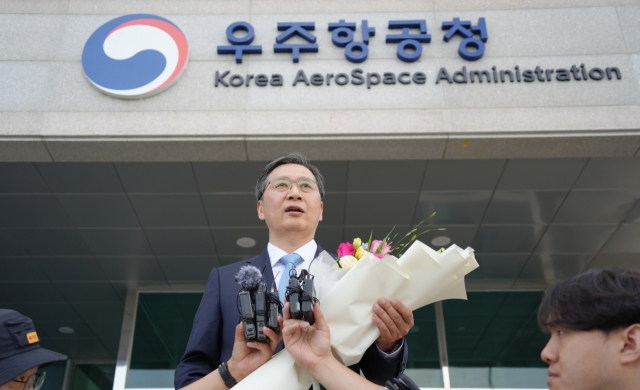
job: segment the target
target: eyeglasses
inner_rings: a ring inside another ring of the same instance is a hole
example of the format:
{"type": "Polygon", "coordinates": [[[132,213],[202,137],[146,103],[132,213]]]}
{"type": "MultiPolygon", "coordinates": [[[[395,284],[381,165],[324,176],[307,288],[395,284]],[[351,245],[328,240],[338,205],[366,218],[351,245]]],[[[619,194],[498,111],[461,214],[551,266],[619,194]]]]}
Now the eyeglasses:
{"type": "Polygon", "coordinates": [[[291,189],[293,185],[293,183],[297,183],[298,188],[301,192],[306,193],[311,193],[317,190],[317,186],[316,182],[310,179],[306,178],[302,178],[296,181],[294,181],[286,177],[279,177],[267,183],[267,187],[273,183],[273,188],[280,192],[285,192],[291,189]]]}
{"type": "Polygon", "coordinates": [[[23,390],[39,390],[42,386],[46,377],[46,372],[43,372],[38,374],[38,373],[30,375],[26,380],[22,380],[14,379],[12,381],[24,384],[23,390]]]}

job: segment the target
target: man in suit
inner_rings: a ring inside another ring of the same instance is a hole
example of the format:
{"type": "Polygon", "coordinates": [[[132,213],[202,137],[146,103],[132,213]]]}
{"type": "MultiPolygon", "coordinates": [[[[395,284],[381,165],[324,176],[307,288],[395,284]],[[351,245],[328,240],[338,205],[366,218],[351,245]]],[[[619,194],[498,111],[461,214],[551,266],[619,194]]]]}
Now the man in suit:
{"type": "MultiPolygon", "coordinates": [[[[251,373],[248,369],[243,369],[233,351],[234,337],[240,316],[235,302],[240,287],[235,281],[235,276],[241,266],[250,264],[264,271],[264,279],[269,287],[274,282],[282,296],[287,271],[295,266],[297,270],[307,269],[312,260],[324,250],[314,241],[315,232],[319,223],[322,219],[324,190],[324,179],[319,170],[300,153],[290,153],[267,164],[256,184],[257,211],[259,219],[265,221],[269,229],[269,243],[259,256],[235,264],[213,269],[209,277],[206,289],[196,316],[186,351],[175,373],[175,389],[198,390],[199,382],[219,380],[222,375],[226,376],[225,382],[228,388],[251,373]]],[[[381,335],[367,351],[359,363],[349,368],[357,372],[361,371],[370,380],[381,385],[404,370],[408,353],[404,338],[413,324],[413,314],[403,303],[381,297],[373,308],[373,321],[379,329],[381,335]]],[[[280,343],[277,348],[276,353],[284,346],[280,343]]]]}

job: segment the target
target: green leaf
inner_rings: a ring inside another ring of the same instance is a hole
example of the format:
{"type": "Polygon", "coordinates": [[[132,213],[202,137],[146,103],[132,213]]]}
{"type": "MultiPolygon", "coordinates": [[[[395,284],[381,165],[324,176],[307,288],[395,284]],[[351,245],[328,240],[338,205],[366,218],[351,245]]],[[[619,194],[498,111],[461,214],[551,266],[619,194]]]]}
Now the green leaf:
{"type": "Polygon", "coordinates": [[[384,238],[378,248],[377,248],[375,253],[380,254],[381,254],[385,243],[387,243],[387,239],[388,239],[391,233],[392,233],[396,226],[394,226],[391,230],[384,238]]]}
{"type": "Polygon", "coordinates": [[[390,252],[398,251],[397,252],[398,257],[402,256],[402,252],[406,250],[416,239],[422,235],[427,233],[432,230],[446,230],[446,228],[429,229],[418,233],[416,233],[419,227],[428,220],[432,218],[436,215],[435,210],[429,217],[421,221],[416,225],[408,232],[397,241],[396,242],[397,232],[390,240],[389,238],[395,227],[389,233],[382,242],[381,246],[377,250],[375,253],[381,253],[384,242],[392,246],[390,252]],[[407,243],[403,241],[408,240],[407,243]],[[391,245],[393,241],[395,244],[391,245]]]}
{"type": "MultiPolygon", "coordinates": [[[[392,246],[391,253],[399,248],[399,244],[403,242],[402,241],[408,237],[418,229],[414,228],[404,235],[396,244],[397,245],[392,246]]],[[[394,239],[395,241],[395,236],[394,239]]]]}

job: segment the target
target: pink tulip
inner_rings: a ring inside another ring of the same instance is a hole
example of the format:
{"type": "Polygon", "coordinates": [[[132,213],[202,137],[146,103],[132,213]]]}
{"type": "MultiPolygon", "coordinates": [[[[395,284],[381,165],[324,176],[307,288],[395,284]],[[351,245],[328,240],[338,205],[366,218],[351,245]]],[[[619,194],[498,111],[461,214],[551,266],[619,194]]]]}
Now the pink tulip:
{"type": "Polygon", "coordinates": [[[353,243],[341,243],[337,249],[337,253],[339,257],[348,256],[353,256],[354,254],[354,248],[352,244],[353,243]]]}
{"type": "Polygon", "coordinates": [[[381,240],[373,240],[371,246],[371,253],[376,257],[380,259],[384,257],[384,256],[388,254],[392,247],[388,244],[385,242],[379,254],[378,252],[377,254],[379,246],[383,243],[382,242],[381,240]]]}

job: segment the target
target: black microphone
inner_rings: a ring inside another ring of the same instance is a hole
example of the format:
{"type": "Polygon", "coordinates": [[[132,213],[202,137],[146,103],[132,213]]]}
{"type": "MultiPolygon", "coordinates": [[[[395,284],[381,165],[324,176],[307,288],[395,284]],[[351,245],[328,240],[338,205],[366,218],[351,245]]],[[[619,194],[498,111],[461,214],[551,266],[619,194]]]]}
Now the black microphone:
{"type": "Polygon", "coordinates": [[[278,314],[282,314],[282,304],[279,299],[278,291],[274,288],[275,282],[275,278],[271,288],[271,289],[267,296],[268,313],[267,326],[276,333],[280,333],[279,332],[278,314]]]}
{"type": "Polygon", "coordinates": [[[262,279],[262,275],[261,271],[257,268],[250,265],[246,265],[241,267],[239,271],[236,275],[235,280],[243,288],[241,289],[249,291],[256,288],[262,279]]]}
{"type": "Polygon", "coordinates": [[[248,265],[241,267],[235,278],[236,282],[242,287],[238,295],[238,300],[240,316],[240,320],[244,322],[244,333],[247,341],[255,341],[257,337],[256,322],[255,320],[252,293],[260,283],[262,276],[260,270],[253,266],[248,265]]]}
{"type": "Polygon", "coordinates": [[[263,329],[266,325],[267,321],[267,316],[266,293],[266,287],[264,282],[260,282],[257,287],[255,294],[255,318],[257,329],[257,342],[268,342],[268,337],[264,333],[263,329]]]}
{"type": "Polygon", "coordinates": [[[312,326],[315,322],[313,310],[314,296],[314,292],[313,281],[314,277],[305,270],[304,269],[301,273],[300,277],[302,281],[302,289],[301,304],[302,318],[306,321],[312,326]]]}
{"type": "MultiPolygon", "coordinates": [[[[290,279],[286,291],[286,296],[290,304],[289,310],[292,319],[301,319],[302,317],[301,313],[300,296],[301,291],[299,280],[294,266],[291,270],[289,275],[290,279]]],[[[282,276],[285,277],[285,275],[282,276]]]]}

